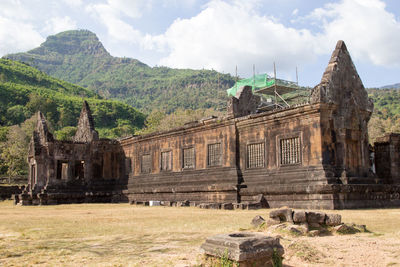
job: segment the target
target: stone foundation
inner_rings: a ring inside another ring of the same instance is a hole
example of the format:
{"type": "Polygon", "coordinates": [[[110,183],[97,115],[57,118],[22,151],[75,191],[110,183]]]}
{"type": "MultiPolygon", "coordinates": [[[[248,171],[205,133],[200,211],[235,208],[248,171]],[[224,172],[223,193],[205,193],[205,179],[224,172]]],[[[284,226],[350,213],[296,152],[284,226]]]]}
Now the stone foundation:
{"type": "Polygon", "coordinates": [[[2,200],[11,199],[13,195],[20,194],[24,188],[24,186],[1,186],[0,184],[0,200],[2,200]]]}
{"type": "Polygon", "coordinates": [[[223,234],[217,235],[207,238],[205,242],[200,246],[206,255],[207,260],[219,262],[221,258],[228,259],[232,261],[236,266],[245,267],[257,266],[264,267],[273,267],[273,258],[281,259],[284,253],[284,250],[280,243],[278,238],[268,237],[263,234],[251,232],[237,232],[239,233],[223,234]]]}

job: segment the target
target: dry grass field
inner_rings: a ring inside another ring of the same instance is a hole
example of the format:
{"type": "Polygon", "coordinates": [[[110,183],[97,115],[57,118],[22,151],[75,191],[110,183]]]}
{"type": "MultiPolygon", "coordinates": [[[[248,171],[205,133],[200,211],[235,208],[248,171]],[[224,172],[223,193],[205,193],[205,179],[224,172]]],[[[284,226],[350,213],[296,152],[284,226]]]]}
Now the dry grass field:
{"type": "MultiPolygon", "coordinates": [[[[250,220],[257,215],[268,216],[269,210],[236,210],[232,211],[218,210],[205,210],[196,208],[154,207],[135,206],[126,204],[92,204],[22,207],[13,205],[11,201],[0,202],[0,266],[177,266],[196,266],[201,260],[200,246],[207,236],[241,230],[250,228],[250,220]]],[[[349,236],[306,237],[301,238],[285,237],[281,241],[286,251],[284,263],[288,266],[400,266],[400,209],[386,209],[382,210],[358,210],[336,211],[342,215],[343,221],[366,224],[371,233],[358,234],[349,236]]]]}

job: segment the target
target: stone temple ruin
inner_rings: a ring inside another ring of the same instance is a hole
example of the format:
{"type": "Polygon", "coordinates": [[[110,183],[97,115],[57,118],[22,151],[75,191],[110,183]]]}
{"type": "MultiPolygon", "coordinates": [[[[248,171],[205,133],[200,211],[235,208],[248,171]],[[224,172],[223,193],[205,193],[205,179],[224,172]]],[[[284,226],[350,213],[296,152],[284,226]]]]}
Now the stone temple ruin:
{"type": "Polygon", "coordinates": [[[42,204],[100,202],[119,202],[144,203],[150,201],[160,201],[165,204],[180,202],[193,204],[260,203],[265,207],[279,207],[332,209],[400,206],[400,140],[400,135],[393,134],[380,138],[375,145],[375,160],[371,162],[368,141],[367,125],[373,110],[373,104],[370,100],[343,41],[339,40],[320,83],[313,90],[308,104],[260,112],[257,108],[261,99],[252,93],[251,87],[243,87],[229,100],[227,117],[220,118],[209,118],[187,124],[183,127],[168,131],[116,140],[98,139],[88,104],[84,103],[76,134],[72,142],[56,141],[48,130],[43,116],[39,111],[37,126],[32,138],[28,158],[30,169],[29,184],[25,191],[16,197],[16,202],[23,204],[42,204]]]}

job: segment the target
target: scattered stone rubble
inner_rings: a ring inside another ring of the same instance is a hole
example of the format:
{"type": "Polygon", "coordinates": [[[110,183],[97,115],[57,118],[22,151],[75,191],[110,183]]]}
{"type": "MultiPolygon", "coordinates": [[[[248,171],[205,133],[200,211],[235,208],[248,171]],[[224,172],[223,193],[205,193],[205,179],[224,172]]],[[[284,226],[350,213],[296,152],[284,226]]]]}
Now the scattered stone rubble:
{"type": "Polygon", "coordinates": [[[208,203],[196,202],[187,200],[181,201],[157,201],[153,200],[149,201],[131,201],[131,204],[150,206],[154,206],[185,207],[196,207],[204,209],[216,209],[231,210],[235,209],[248,210],[253,210],[257,209],[268,208],[268,204],[262,193],[255,198],[255,201],[249,202],[233,203],[229,202],[223,203],[208,203]]]}
{"type": "Polygon", "coordinates": [[[24,190],[25,186],[4,186],[0,185],[0,200],[12,199],[12,195],[19,194],[24,190]]]}
{"type": "Polygon", "coordinates": [[[287,232],[296,235],[305,235],[312,236],[325,235],[333,233],[344,234],[351,234],[359,232],[368,232],[365,225],[348,224],[341,222],[341,214],[333,214],[316,211],[293,210],[289,208],[282,208],[280,209],[271,211],[267,220],[259,215],[253,218],[250,224],[254,227],[262,227],[266,226],[269,232],[273,232],[277,230],[283,232],[287,232]]]}
{"type": "Polygon", "coordinates": [[[284,253],[284,249],[280,243],[279,238],[269,237],[262,233],[248,232],[240,232],[236,233],[215,235],[206,239],[205,243],[201,244],[201,248],[205,254],[205,266],[222,266],[221,260],[227,261],[227,260],[231,261],[232,266],[248,267],[253,266],[268,267],[277,265],[277,261],[281,261],[284,253]]]}
{"type": "Polygon", "coordinates": [[[247,210],[253,210],[257,209],[266,208],[262,202],[256,202],[234,203],[229,203],[231,202],[223,203],[202,203],[190,201],[186,200],[187,201],[132,201],[131,204],[149,206],[156,206],[179,207],[196,207],[204,209],[215,209],[232,210],[236,209],[247,210]]]}

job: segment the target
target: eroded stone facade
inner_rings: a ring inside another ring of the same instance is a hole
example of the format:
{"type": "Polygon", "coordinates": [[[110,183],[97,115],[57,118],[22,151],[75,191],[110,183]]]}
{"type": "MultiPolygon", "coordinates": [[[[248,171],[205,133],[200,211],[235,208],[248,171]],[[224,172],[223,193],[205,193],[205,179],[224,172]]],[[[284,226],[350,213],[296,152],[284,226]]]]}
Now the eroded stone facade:
{"type": "Polygon", "coordinates": [[[125,176],[125,158],[119,142],[113,140],[99,139],[93,125],[93,119],[88,105],[85,100],[82,110],[76,134],[72,141],[57,141],[48,130],[46,121],[42,113],[38,112],[38,121],[30,145],[28,157],[29,169],[29,177],[27,189],[16,198],[16,202],[22,204],[53,204],[70,203],[123,201],[121,184],[126,184],[125,176]]]}
{"type": "Polygon", "coordinates": [[[31,169],[28,191],[20,199],[43,199],[43,203],[52,203],[57,196],[72,191],[79,197],[61,198],[56,203],[80,201],[117,201],[128,200],[132,203],[155,201],[162,203],[183,203],[211,207],[274,207],[287,206],[297,208],[321,208],[328,209],[400,206],[399,144],[397,135],[376,144],[376,175],[371,169],[367,125],[373,109],[373,105],[366,92],[343,41],[339,41],[319,85],[313,89],[309,104],[259,113],[260,98],[253,95],[250,87],[244,87],[228,102],[228,114],[221,118],[213,117],[187,124],[183,127],[164,132],[126,138],[121,140],[100,140],[95,129],[88,104],[84,103],[74,142],[62,142],[55,140],[48,131],[43,115],[39,113],[37,128],[33,136],[29,157],[31,169]]]}

